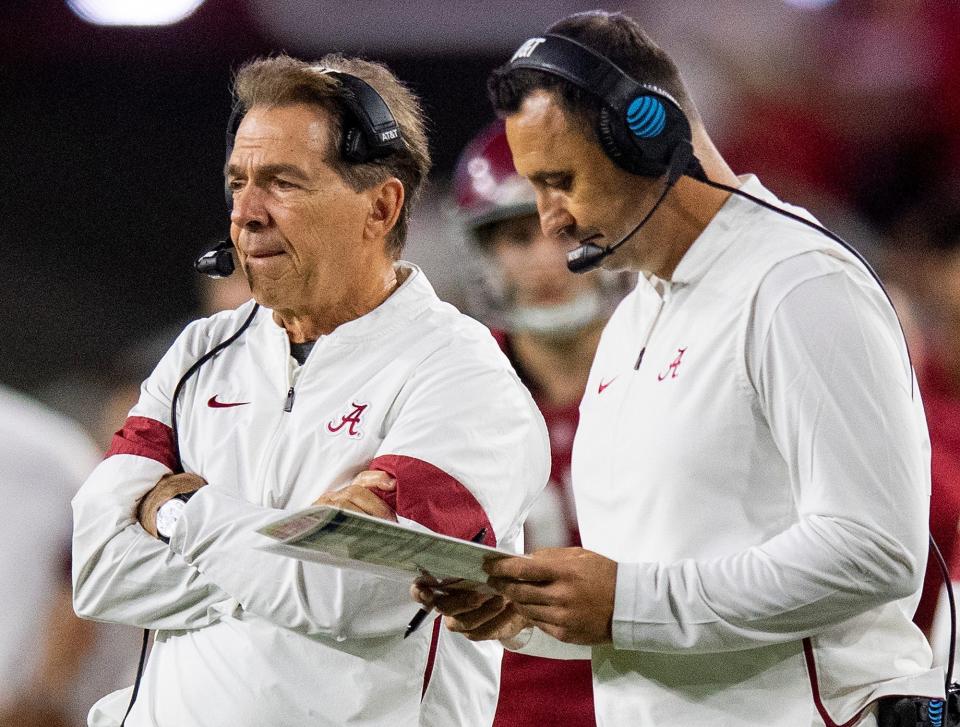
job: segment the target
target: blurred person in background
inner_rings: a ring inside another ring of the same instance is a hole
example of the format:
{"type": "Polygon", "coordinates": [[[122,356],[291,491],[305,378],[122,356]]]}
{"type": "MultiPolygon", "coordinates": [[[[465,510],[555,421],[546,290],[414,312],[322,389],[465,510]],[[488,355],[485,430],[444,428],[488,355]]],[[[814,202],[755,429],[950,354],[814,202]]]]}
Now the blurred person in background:
{"type": "MultiPolygon", "coordinates": [[[[580,545],[570,481],[570,459],[579,406],[602,328],[611,311],[615,294],[623,292],[613,280],[597,273],[577,277],[566,268],[567,243],[546,237],[540,227],[533,188],[514,168],[502,121],[497,121],[478,134],[463,151],[455,171],[453,189],[459,220],[478,255],[482,278],[467,293],[481,319],[492,325],[495,338],[534,397],[544,417],[550,436],[552,462],[550,482],[535,504],[524,525],[525,550],[580,545]]],[[[586,660],[551,660],[506,651],[504,655],[496,727],[537,727],[554,724],[576,727],[595,725],[590,661],[586,660]]]]}
{"type": "Polygon", "coordinates": [[[454,536],[515,549],[525,515],[548,476],[548,442],[542,416],[485,328],[439,300],[421,270],[401,260],[409,214],[430,166],[424,122],[416,97],[383,65],[331,55],[313,65],[283,55],[248,63],[237,73],[235,85],[239,126],[229,125],[227,176],[233,246],[255,301],[189,325],[143,384],[140,397],[104,459],[74,499],[74,603],[80,615],[158,630],[129,718],[132,688],[105,697],[91,709],[90,724],[176,727],[342,725],[485,725],[493,720],[502,651],[439,630],[439,620],[404,639],[414,609],[404,584],[372,575],[289,559],[256,549],[267,540],[255,531],[289,511],[317,503],[354,508],[359,500],[376,516],[418,524],[454,536]],[[350,484],[367,467],[390,474],[390,484],[378,492],[350,484]],[[212,357],[189,380],[184,373],[207,353],[212,357]]]}
{"type": "Polygon", "coordinates": [[[898,320],[882,288],[854,252],[817,226],[807,211],[782,203],[751,174],[737,178],[711,141],[673,61],[627,16],[594,11],[560,20],[542,37],[529,38],[489,79],[495,110],[504,117],[515,168],[535,185],[540,222],[548,236],[580,243],[570,261],[579,270],[595,265],[641,272],[637,288],[616,309],[602,335],[580,411],[571,469],[583,548],[556,548],[488,563],[489,582],[501,595],[430,593],[424,582],[416,597],[446,613],[448,627],[476,638],[499,638],[520,652],[566,659],[591,654],[599,725],[873,725],[905,694],[911,711],[943,709],[944,685],[925,638],[910,619],[917,604],[927,549],[929,446],[922,406],[898,320]]]}
{"type": "Polygon", "coordinates": [[[0,578],[4,595],[0,612],[0,727],[73,727],[84,722],[74,702],[86,659],[95,646],[96,626],[77,617],[72,608],[69,553],[71,519],[69,501],[98,462],[97,452],[90,440],[77,425],[13,390],[0,386],[0,493],[4,498],[6,515],[0,534],[0,578]]]}
{"type": "MultiPolygon", "coordinates": [[[[139,339],[126,347],[121,351],[104,386],[103,402],[95,421],[95,437],[102,451],[107,451],[116,432],[121,429],[128,414],[139,398],[141,386],[186,324],[192,322],[193,318],[173,326],[167,326],[139,339]]],[[[193,317],[208,317],[222,311],[235,310],[251,298],[249,285],[244,275],[235,274],[222,278],[215,278],[205,275],[196,275],[199,304],[193,317]]]]}

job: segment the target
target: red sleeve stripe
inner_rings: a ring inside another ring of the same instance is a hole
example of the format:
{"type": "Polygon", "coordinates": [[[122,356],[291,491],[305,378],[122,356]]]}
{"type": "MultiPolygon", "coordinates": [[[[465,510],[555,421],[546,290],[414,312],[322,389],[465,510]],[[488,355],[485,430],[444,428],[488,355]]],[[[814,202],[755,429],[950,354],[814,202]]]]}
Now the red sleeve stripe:
{"type": "Polygon", "coordinates": [[[808,636],[802,640],[805,661],[813,699],[816,708],[826,727],[852,727],[861,717],[865,708],[861,709],[847,721],[839,724],[830,716],[821,698],[812,642],[808,636]]]}
{"type": "Polygon", "coordinates": [[[436,532],[471,541],[481,529],[485,530],[484,544],[495,546],[497,541],[493,528],[482,506],[465,486],[444,471],[427,462],[416,458],[400,455],[387,455],[374,458],[368,469],[385,471],[396,480],[395,490],[388,492],[374,490],[398,515],[417,522],[436,532]]]}
{"type": "Polygon", "coordinates": [[[172,428],[156,420],[145,417],[132,416],[127,418],[122,429],[115,433],[105,458],[120,454],[129,454],[149,458],[172,470],[176,470],[176,460],[174,452],[172,428]]]}
{"type": "Polygon", "coordinates": [[[423,701],[434,669],[437,649],[441,631],[440,627],[442,619],[441,617],[436,617],[433,624],[431,640],[424,672],[421,696],[421,701],[423,701]]]}

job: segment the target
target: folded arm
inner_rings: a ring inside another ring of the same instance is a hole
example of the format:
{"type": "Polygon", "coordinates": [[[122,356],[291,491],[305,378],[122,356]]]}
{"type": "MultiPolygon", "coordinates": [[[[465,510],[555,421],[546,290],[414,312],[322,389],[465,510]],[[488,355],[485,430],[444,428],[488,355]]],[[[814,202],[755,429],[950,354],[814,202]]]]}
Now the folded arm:
{"type": "MultiPolygon", "coordinates": [[[[516,544],[527,509],[546,480],[549,464],[545,427],[532,401],[509,369],[479,362],[469,352],[450,358],[442,355],[422,363],[397,397],[387,423],[388,431],[376,458],[366,466],[388,473],[394,482],[390,489],[379,493],[390,514],[435,531],[469,540],[485,528],[487,544],[516,544]],[[498,389],[501,395],[491,402],[488,391],[498,389]]],[[[244,610],[301,633],[338,639],[374,637],[402,633],[411,615],[401,604],[410,604],[407,585],[370,575],[312,563],[304,563],[258,549],[269,540],[255,531],[282,516],[284,512],[241,501],[213,483],[189,500],[171,538],[170,550],[243,605],[244,610]]]]}

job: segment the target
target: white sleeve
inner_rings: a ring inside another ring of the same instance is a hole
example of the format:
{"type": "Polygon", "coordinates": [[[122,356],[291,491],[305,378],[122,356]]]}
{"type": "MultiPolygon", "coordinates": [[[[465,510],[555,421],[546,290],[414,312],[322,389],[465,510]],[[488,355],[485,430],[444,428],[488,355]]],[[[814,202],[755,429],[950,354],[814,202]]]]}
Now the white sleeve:
{"type": "Polygon", "coordinates": [[[72,561],[75,611],[83,617],[153,629],[184,629],[201,627],[218,619],[220,613],[236,607],[231,598],[162,543],[143,531],[136,518],[136,504],[162,477],[172,471],[174,459],[169,418],[170,397],[180,375],[195,360],[190,349],[202,345],[199,325],[191,325],[180,337],[141,388],[141,397],[122,428],[115,436],[106,458],[99,464],[72,500],[74,525],[72,561]]]}
{"type": "Polygon", "coordinates": [[[484,543],[514,546],[522,535],[523,521],[548,479],[550,470],[549,438],[541,413],[490,335],[488,339],[456,351],[448,348],[423,361],[398,396],[396,421],[387,434],[371,467],[389,472],[398,482],[389,502],[399,515],[415,521],[433,530],[465,539],[473,538],[482,526],[488,530],[484,543]]]}
{"type": "MultiPolygon", "coordinates": [[[[390,471],[397,479],[396,489],[387,500],[399,516],[434,530],[469,539],[482,527],[488,528],[485,542],[493,544],[507,537],[519,537],[525,512],[547,478],[549,461],[545,427],[532,401],[506,365],[478,363],[474,352],[424,362],[403,388],[388,419],[389,430],[371,466],[390,471]]],[[[372,637],[401,632],[417,609],[405,584],[371,575],[295,560],[256,549],[269,540],[254,531],[281,516],[283,512],[249,504],[212,487],[203,489],[189,501],[171,537],[171,548],[241,603],[243,608],[281,626],[309,635],[323,635],[339,639],[372,637]]]]}
{"type": "Polygon", "coordinates": [[[929,497],[929,444],[920,401],[893,313],[880,291],[834,269],[808,278],[788,290],[765,283],[757,297],[753,349],[748,345],[749,369],[758,394],[758,405],[789,468],[797,513],[796,523],[762,544],[725,557],[669,563],[631,563],[618,566],[613,630],[615,647],[660,652],[714,652],[743,649],[801,638],[882,604],[914,594],[919,589],[925,567],[929,497]]]}
{"type": "Polygon", "coordinates": [[[294,559],[260,550],[259,546],[274,542],[255,531],[289,513],[253,504],[232,496],[219,488],[205,486],[188,502],[171,536],[170,548],[239,602],[243,610],[267,619],[276,625],[313,637],[324,636],[338,639],[375,637],[401,632],[416,611],[416,604],[409,598],[409,585],[372,575],[294,559]]]}
{"type": "MultiPolygon", "coordinates": [[[[941,586],[939,592],[933,619],[930,629],[929,641],[933,655],[933,665],[946,667],[950,658],[951,624],[950,602],[945,585],[941,586]]],[[[960,593],[960,585],[955,581],[951,581],[950,585],[955,601],[960,593]]],[[[957,655],[955,650],[954,657],[955,663],[957,655]]]]}

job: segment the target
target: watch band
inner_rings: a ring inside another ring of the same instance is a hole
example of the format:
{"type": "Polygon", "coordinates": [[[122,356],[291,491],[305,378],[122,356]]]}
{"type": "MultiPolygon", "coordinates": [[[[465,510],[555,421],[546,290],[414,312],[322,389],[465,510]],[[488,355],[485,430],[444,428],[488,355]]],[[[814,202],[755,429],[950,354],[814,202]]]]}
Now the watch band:
{"type": "MultiPolygon", "coordinates": [[[[169,501],[175,499],[187,503],[190,499],[199,490],[195,490],[187,492],[179,493],[175,495],[158,508],[158,514],[160,508],[164,507],[169,501]]],[[[161,534],[158,528],[157,536],[159,540],[168,545],[171,542],[169,536],[161,534]]]]}

